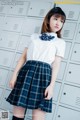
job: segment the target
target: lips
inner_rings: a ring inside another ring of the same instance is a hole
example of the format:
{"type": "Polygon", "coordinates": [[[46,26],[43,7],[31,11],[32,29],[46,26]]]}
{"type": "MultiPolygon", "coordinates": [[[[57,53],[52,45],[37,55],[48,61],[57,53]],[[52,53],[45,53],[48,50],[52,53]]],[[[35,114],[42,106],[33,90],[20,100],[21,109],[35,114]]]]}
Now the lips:
{"type": "Polygon", "coordinates": [[[56,25],[55,28],[59,29],[58,25],[57,27],[56,25]]]}

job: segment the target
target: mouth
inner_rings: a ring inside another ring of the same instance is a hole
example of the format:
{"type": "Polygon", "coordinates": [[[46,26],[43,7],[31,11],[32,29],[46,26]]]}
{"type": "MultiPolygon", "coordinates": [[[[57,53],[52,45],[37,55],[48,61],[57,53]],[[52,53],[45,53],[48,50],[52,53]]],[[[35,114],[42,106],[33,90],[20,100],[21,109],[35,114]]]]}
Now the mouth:
{"type": "Polygon", "coordinates": [[[55,28],[59,29],[58,25],[57,27],[56,25],[55,28]]]}

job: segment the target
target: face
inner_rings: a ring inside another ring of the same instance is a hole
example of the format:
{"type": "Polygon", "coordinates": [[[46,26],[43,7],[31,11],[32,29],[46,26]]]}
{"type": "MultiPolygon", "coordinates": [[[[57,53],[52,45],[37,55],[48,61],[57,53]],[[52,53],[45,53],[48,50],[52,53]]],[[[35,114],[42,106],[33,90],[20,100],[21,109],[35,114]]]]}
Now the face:
{"type": "Polygon", "coordinates": [[[62,17],[56,17],[54,14],[52,17],[51,15],[50,21],[50,25],[51,31],[56,33],[57,32],[63,27],[64,21],[60,18],[62,17]]]}

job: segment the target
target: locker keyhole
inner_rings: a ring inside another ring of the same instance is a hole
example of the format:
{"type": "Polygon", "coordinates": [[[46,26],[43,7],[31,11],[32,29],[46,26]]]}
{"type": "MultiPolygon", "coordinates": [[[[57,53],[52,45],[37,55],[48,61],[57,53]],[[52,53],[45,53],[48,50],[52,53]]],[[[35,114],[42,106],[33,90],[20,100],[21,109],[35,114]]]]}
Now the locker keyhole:
{"type": "Polygon", "coordinates": [[[60,115],[57,116],[60,117],[60,115]]]}
{"type": "Polygon", "coordinates": [[[71,71],[69,71],[69,74],[71,74],[71,71]]]}
{"type": "Polygon", "coordinates": [[[63,94],[66,95],[65,91],[63,94]]]}
{"type": "Polygon", "coordinates": [[[74,51],[74,53],[77,53],[77,51],[74,51]]]}

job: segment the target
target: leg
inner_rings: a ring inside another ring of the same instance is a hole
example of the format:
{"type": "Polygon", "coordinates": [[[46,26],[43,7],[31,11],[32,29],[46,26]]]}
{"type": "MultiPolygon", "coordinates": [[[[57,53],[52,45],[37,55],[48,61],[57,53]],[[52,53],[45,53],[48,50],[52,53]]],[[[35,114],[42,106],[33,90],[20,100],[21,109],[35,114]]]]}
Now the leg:
{"type": "Polygon", "coordinates": [[[40,109],[36,109],[32,111],[32,120],[45,120],[45,113],[47,112],[45,112],[40,109]]]}
{"type": "Polygon", "coordinates": [[[24,118],[25,112],[25,108],[18,106],[13,106],[13,115],[19,118],[24,118]]]}

